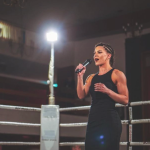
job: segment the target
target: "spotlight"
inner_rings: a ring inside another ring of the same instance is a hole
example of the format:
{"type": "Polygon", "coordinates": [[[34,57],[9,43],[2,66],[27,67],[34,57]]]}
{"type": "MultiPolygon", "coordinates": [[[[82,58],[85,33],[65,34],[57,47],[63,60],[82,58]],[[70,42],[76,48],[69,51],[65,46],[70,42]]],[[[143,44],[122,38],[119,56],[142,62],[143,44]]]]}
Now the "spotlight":
{"type": "Polygon", "coordinates": [[[47,40],[48,41],[52,42],[57,41],[57,33],[53,31],[51,31],[46,34],[47,40]]]}

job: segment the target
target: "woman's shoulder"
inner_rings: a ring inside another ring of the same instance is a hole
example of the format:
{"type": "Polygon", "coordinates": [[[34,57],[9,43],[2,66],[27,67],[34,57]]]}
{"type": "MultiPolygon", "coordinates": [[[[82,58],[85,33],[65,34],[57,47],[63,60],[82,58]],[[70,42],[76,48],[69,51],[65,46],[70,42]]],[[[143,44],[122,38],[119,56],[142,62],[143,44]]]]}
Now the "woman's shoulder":
{"type": "Polygon", "coordinates": [[[86,79],[85,83],[90,82],[91,82],[91,81],[96,74],[90,74],[86,79]]]}
{"type": "Polygon", "coordinates": [[[124,72],[118,69],[115,69],[114,67],[113,74],[114,74],[118,76],[119,74],[119,76],[124,74],[124,72]]]}
{"type": "Polygon", "coordinates": [[[125,76],[124,72],[118,69],[114,69],[112,75],[115,79],[121,78],[125,78],[125,76]]]}

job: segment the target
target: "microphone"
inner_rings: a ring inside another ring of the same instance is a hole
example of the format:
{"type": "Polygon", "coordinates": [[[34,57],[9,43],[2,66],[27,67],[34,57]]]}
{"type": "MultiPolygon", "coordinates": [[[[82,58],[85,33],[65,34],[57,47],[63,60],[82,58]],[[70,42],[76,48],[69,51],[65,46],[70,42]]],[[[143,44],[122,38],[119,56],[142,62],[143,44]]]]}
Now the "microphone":
{"type": "MultiPolygon", "coordinates": [[[[86,65],[87,67],[87,65],[92,63],[92,60],[91,59],[87,59],[82,65],[85,67],[86,65]]],[[[77,73],[81,72],[84,68],[80,68],[82,69],[78,69],[74,72],[77,73]]]]}

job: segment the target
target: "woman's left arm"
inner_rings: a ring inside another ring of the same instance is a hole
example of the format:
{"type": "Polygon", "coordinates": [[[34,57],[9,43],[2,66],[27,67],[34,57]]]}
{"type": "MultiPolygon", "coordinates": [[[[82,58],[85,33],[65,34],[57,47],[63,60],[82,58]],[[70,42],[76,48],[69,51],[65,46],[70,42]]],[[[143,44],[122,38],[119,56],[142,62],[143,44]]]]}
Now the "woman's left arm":
{"type": "Polygon", "coordinates": [[[123,72],[119,71],[116,71],[116,84],[118,92],[119,93],[116,93],[113,91],[109,89],[107,94],[109,94],[107,95],[113,99],[113,100],[117,102],[125,105],[128,104],[129,100],[129,94],[127,86],[127,81],[125,76],[123,72]]]}
{"type": "Polygon", "coordinates": [[[129,93],[128,91],[126,78],[123,72],[122,72],[118,70],[116,71],[115,72],[115,76],[116,84],[118,92],[118,93],[115,92],[110,89],[107,88],[104,84],[100,83],[96,83],[95,86],[95,91],[97,91],[102,92],[106,94],[114,100],[114,101],[125,105],[128,104],[129,100],[129,93]]]}

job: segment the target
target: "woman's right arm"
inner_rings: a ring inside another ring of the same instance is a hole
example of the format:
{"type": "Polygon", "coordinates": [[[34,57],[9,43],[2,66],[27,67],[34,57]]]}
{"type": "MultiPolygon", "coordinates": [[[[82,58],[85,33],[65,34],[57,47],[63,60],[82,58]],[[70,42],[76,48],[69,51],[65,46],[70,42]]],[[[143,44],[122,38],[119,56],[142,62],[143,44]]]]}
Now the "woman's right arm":
{"type": "Polygon", "coordinates": [[[92,75],[88,76],[86,80],[85,85],[83,83],[83,76],[86,70],[86,68],[81,64],[80,64],[75,68],[78,69],[84,68],[82,71],[77,74],[77,94],[80,100],[81,99],[82,99],[86,97],[89,91],[89,90],[91,83],[91,79],[93,78],[90,78],[94,76],[92,75]]]}
{"type": "Polygon", "coordinates": [[[85,86],[83,84],[83,76],[79,76],[78,74],[77,79],[77,94],[79,98],[79,99],[83,99],[86,95],[85,90],[85,86]]]}

